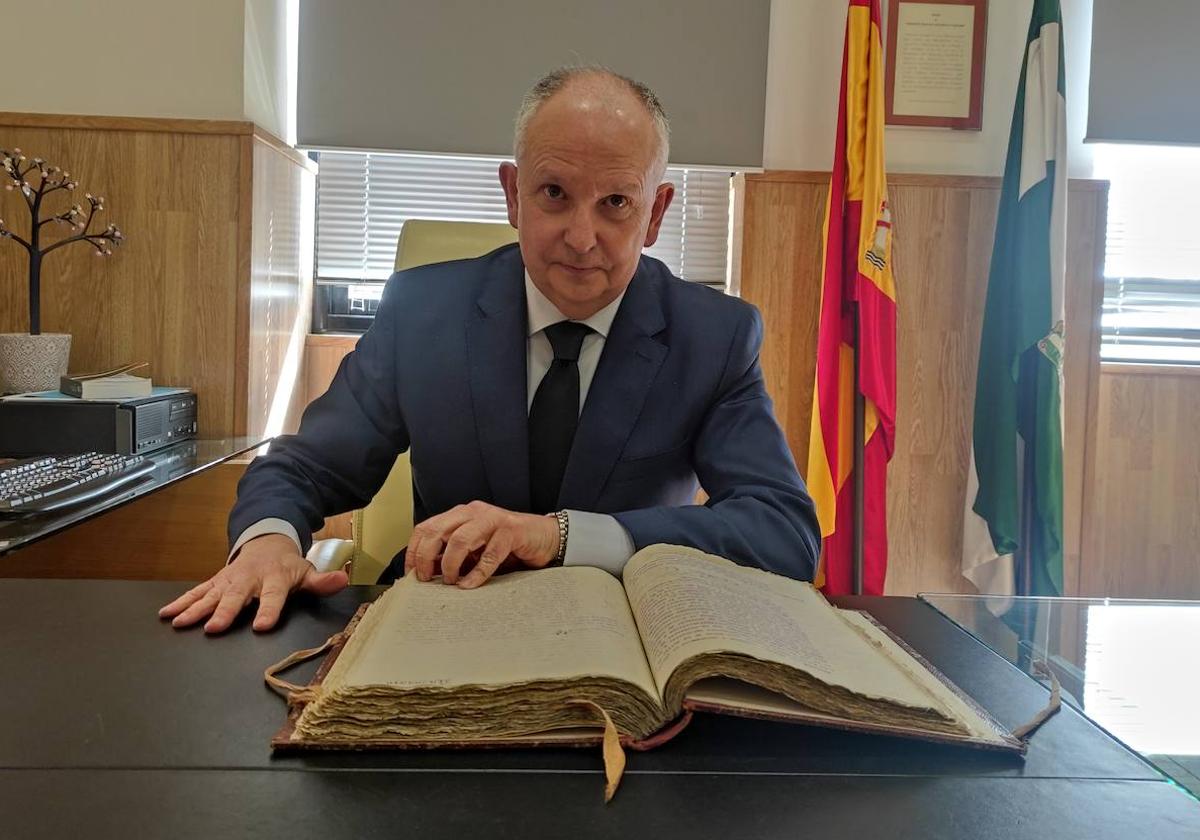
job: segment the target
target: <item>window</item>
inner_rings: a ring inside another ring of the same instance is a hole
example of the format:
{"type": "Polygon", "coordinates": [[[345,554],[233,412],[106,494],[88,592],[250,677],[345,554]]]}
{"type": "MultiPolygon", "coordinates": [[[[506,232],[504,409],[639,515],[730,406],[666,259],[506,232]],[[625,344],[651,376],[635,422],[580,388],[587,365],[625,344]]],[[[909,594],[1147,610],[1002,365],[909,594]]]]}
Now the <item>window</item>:
{"type": "Polygon", "coordinates": [[[1129,145],[1102,145],[1097,147],[1095,175],[1111,181],[1108,211],[1101,358],[1111,362],[1200,365],[1200,240],[1194,203],[1200,192],[1200,148],[1129,145]]]}
{"type": "MultiPolygon", "coordinates": [[[[408,154],[322,152],[319,157],[317,224],[317,291],[314,304],[314,331],[363,331],[370,325],[385,280],[391,275],[400,228],[407,218],[459,221],[507,222],[505,200],[497,178],[498,159],[408,154]]],[[[676,275],[723,290],[727,282],[730,223],[730,172],[669,167],[666,178],[676,185],[676,196],[663,223],[658,240],[646,253],[663,261],[676,275]]]]}

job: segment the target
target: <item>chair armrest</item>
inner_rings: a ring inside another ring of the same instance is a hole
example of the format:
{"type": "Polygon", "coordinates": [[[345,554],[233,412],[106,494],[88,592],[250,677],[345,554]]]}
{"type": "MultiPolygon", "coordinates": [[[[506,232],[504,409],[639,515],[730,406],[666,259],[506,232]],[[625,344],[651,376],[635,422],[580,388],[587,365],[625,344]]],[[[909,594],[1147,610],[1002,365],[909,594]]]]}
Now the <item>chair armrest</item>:
{"type": "Polygon", "coordinates": [[[354,554],[354,544],[353,540],[337,539],[324,539],[313,542],[305,558],[320,572],[327,572],[343,568],[352,558],[354,554]]]}

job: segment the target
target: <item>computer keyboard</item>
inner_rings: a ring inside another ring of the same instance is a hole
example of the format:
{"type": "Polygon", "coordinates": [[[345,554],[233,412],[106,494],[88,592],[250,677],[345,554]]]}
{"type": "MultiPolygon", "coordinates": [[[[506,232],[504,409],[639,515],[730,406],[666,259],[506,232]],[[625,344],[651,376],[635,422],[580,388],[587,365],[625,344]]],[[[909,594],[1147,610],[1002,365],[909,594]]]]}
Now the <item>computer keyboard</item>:
{"type": "Polygon", "coordinates": [[[44,512],[88,501],[153,473],[156,465],[142,456],[95,453],[26,458],[0,464],[0,514],[44,512]]]}

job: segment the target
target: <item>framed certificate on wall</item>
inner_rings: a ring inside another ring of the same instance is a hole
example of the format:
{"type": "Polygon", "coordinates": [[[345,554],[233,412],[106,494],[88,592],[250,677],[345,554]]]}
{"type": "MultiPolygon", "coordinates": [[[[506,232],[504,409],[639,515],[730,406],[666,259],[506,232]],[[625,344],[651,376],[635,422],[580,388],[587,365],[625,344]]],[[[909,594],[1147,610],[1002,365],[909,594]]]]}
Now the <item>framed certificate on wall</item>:
{"type": "Polygon", "coordinates": [[[890,0],[887,26],[885,123],[893,125],[929,126],[966,130],[980,130],[982,126],[982,98],[986,40],[987,0],[890,0]]]}

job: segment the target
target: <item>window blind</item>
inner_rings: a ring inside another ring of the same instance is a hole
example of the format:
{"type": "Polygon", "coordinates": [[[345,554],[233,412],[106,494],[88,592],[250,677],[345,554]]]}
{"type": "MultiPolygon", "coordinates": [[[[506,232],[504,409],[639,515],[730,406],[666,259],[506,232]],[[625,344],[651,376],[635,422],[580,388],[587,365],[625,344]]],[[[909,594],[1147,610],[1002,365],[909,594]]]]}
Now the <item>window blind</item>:
{"type": "MultiPolygon", "coordinates": [[[[490,158],[347,152],[322,152],[318,178],[317,265],[319,284],[381,282],[391,276],[400,229],[406,219],[495,222],[507,223],[505,199],[497,177],[499,160],[490,158]]],[[[724,290],[728,271],[730,173],[695,169],[669,168],[665,179],[676,185],[676,196],[662,224],[658,241],[646,253],[665,262],[675,275],[724,290]]]]}
{"type": "Polygon", "coordinates": [[[597,3],[530,0],[490,3],[477,0],[303,0],[299,7],[298,34],[297,125],[299,144],[309,149],[380,150],[431,154],[510,155],[514,118],[523,94],[542,75],[561,65],[602,64],[651,86],[671,118],[673,138],[671,159],[683,165],[754,167],[762,166],[771,0],[607,0],[597,3]]]}
{"type": "Polygon", "coordinates": [[[1195,230],[1194,197],[1200,193],[1200,148],[1124,145],[1098,145],[1095,157],[1095,175],[1110,180],[1106,251],[1101,356],[1104,361],[1200,365],[1200,237],[1195,230]]]}
{"type": "Polygon", "coordinates": [[[730,202],[731,176],[729,172],[669,168],[665,178],[676,186],[675,197],[663,221],[656,244],[644,251],[667,264],[677,276],[724,290],[728,273],[728,251],[730,227],[730,202]]]}
{"type": "Polygon", "coordinates": [[[1200,103],[1195,80],[1200,71],[1200,53],[1196,49],[1196,36],[1200,28],[1200,5],[1193,0],[1098,0],[1080,5],[1080,11],[1092,5],[1092,37],[1088,104],[1087,139],[1102,142],[1200,144],[1200,103]]]}

